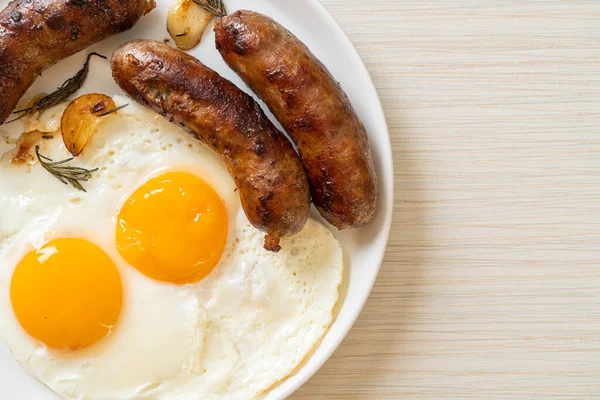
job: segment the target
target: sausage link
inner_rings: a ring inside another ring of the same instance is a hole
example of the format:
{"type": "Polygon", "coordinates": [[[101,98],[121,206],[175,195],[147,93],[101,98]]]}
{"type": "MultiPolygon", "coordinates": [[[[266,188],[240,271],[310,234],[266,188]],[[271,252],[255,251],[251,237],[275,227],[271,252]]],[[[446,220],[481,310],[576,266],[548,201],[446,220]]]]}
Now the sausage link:
{"type": "Polygon", "coordinates": [[[13,0],[0,14],[0,124],[5,122],[20,99],[43,70],[57,62],[86,48],[112,35],[129,29],[134,26],[141,16],[152,10],[155,6],[154,0],[13,0]]]}
{"type": "Polygon", "coordinates": [[[297,37],[269,17],[255,12],[242,10],[220,19],[215,26],[217,48],[227,63],[268,106],[296,144],[310,181],[313,201],[323,217],[339,229],[358,227],[368,223],[374,216],[378,193],[377,180],[366,131],[341,87],[328,70],[297,37]]]}
{"type": "Polygon", "coordinates": [[[253,98],[190,55],[159,42],[146,40],[125,43],[113,53],[111,64],[116,82],[129,96],[164,116],[184,129],[214,150],[224,161],[237,186],[243,208],[250,222],[259,229],[267,233],[265,244],[266,250],[279,251],[279,238],[299,232],[307,221],[310,208],[310,195],[306,174],[300,161],[292,146],[282,133],[276,129],[253,98]]]}

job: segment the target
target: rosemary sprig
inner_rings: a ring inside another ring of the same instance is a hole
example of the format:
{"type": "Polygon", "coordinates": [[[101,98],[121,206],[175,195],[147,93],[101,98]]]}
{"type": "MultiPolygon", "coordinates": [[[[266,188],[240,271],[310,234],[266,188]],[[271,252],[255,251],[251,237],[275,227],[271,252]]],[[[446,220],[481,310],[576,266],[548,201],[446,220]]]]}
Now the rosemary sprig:
{"type": "Polygon", "coordinates": [[[77,72],[77,74],[65,81],[57,90],[38,100],[30,107],[12,112],[15,114],[22,114],[18,117],[6,123],[10,123],[18,120],[28,115],[39,111],[43,111],[49,108],[65,101],[82,86],[87,76],[89,69],[90,58],[95,55],[106,60],[106,57],[92,51],[88,56],[81,70],[77,72]]]}
{"type": "Polygon", "coordinates": [[[75,188],[81,191],[87,192],[80,182],[87,182],[98,169],[89,170],[84,168],[69,166],[65,165],[74,159],[72,157],[61,161],[55,161],[39,153],[39,146],[36,146],[35,151],[41,166],[65,185],[70,184],[75,188]]]}
{"type": "Polygon", "coordinates": [[[210,13],[220,18],[225,17],[227,14],[226,8],[224,4],[223,0],[192,0],[197,4],[205,10],[210,13]]]}
{"type": "Polygon", "coordinates": [[[118,107],[108,110],[97,115],[99,117],[101,117],[109,115],[123,109],[128,106],[129,106],[129,104],[125,104],[118,107]]]}

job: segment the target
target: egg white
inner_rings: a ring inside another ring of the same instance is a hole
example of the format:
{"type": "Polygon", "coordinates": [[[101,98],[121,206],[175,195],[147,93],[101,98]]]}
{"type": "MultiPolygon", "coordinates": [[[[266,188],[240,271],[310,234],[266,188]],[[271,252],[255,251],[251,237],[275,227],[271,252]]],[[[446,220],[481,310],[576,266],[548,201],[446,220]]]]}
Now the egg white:
{"type": "MultiPolygon", "coordinates": [[[[31,374],[63,397],[69,399],[249,399],[265,391],[292,373],[323,335],[331,323],[342,275],[342,250],[332,234],[318,222],[311,220],[299,235],[283,240],[281,253],[269,253],[262,248],[264,234],[252,227],[243,213],[233,181],[217,156],[183,131],[151,111],[132,103],[118,114],[106,118],[98,128],[85,151],[72,164],[89,169],[99,168],[91,181],[84,183],[87,194],[62,184],[36,163],[27,166],[10,164],[11,152],[0,160],[0,209],[4,210],[0,223],[0,333],[17,360],[31,374]],[[27,252],[57,237],[82,237],[101,247],[115,262],[121,274],[124,290],[123,307],[118,321],[108,337],[95,345],[73,354],[63,354],[50,350],[27,335],[17,322],[10,303],[9,284],[15,266],[27,252]],[[114,242],[116,219],[120,206],[142,184],[150,178],[166,171],[186,171],[201,177],[223,198],[229,217],[229,235],[225,252],[220,262],[210,275],[196,284],[179,286],[151,280],[127,264],[118,253],[114,242]]],[[[64,106],[58,106],[27,122],[28,128],[54,133],[64,106]]],[[[41,144],[41,153],[55,160],[69,158],[59,132],[41,144]]],[[[114,96],[117,105],[132,102],[123,97],[114,96]]]]}

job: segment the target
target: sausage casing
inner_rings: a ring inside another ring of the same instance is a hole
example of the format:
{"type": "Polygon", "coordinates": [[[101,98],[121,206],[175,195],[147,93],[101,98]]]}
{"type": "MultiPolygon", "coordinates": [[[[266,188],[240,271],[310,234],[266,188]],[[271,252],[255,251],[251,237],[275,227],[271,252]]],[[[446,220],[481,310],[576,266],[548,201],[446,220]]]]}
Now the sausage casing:
{"type": "Polygon", "coordinates": [[[115,80],[122,89],[135,100],[159,113],[186,130],[221,156],[237,185],[242,205],[249,220],[255,227],[267,233],[265,248],[272,251],[279,251],[279,238],[297,233],[305,225],[310,208],[310,194],[306,174],[298,157],[289,141],[273,125],[253,98],[190,55],[159,42],[146,40],[125,43],[113,53],[111,63],[115,80]]]}
{"type": "Polygon", "coordinates": [[[227,63],[268,106],[296,144],[310,181],[313,201],[324,218],[339,229],[357,227],[368,223],[374,216],[378,193],[377,179],[365,128],[339,84],[327,69],[297,37],[269,17],[255,12],[242,10],[220,19],[215,26],[217,48],[227,63]]]}
{"type": "Polygon", "coordinates": [[[0,14],[0,124],[6,121],[23,95],[45,68],[98,42],[114,34],[125,31],[133,27],[140,17],[155,8],[155,0],[13,0],[0,14]]]}

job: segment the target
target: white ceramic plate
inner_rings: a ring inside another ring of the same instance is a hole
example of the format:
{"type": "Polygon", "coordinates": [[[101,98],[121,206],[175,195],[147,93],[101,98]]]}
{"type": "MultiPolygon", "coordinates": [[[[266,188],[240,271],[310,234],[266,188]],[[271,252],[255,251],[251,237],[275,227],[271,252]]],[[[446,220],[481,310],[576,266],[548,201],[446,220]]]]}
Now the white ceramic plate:
{"type": "MultiPolygon", "coordinates": [[[[384,115],[375,89],[366,68],[349,40],[333,18],[317,0],[225,0],[229,12],[242,8],[255,10],[271,16],[298,36],[329,69],[341,83],[355,108],[368,130],[380,184],[380,199],[375,220],[364,228],[340,232],[331,227],[345,250],[345,273],[334,323],[318,347],[295,373],[266,395],[267,399],[283,399],[290,395],[311,377],[332,354],[355,322],[371,290],[379,270],[384,254],[390,229],[393,203],[393,168],[389,137],[384,115]]],[[[120,44],[128,40],[141,38],[162,40],[168,37],[165,25],[170,0],[158,0],[158,8],[145,17],[130,31],[107,40],[48,69],[36,82],[25,97],[30,97],[41,92],[49,92],[80,68],[87,53],[93,50],[108,56],[120,44]]],[[[0,398],[10,400],[52,400],[58,397],[22,370],[5,346],[0,345],[0,398]]],[[[205,36],[201,45],[190,52],[194,56],[246,91],[250,92],[238,77],[227,67],[214,47],[214,35],[211,30],[205,36]]],[[[87,82],[80,92],[99,92],[109,94],[120,93],[119,89],[112,79],[108,62],[94,58],[87,82]]],[[[0,0],[0,8],[5,8],[9,0],[0,0]]],[[[0,134],[8,127],[0,127],[0,134]]]]}

